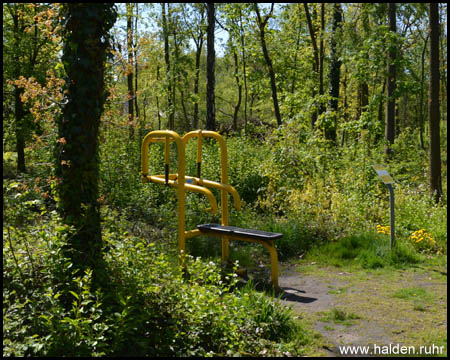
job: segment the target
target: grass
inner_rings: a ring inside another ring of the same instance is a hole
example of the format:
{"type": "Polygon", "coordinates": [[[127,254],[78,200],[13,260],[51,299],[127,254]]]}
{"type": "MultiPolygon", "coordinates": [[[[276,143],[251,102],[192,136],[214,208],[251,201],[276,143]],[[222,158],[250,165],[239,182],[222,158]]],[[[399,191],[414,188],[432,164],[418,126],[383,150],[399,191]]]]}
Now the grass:
{"type": "Polygon", "coordinates": [[[341,324],[346,326],[350,326],[355,324],[354,320],[362,319],[361,318],[361,317],[355,313],[349,312],[340,308],[333,307],[330,311],[325,312],[323,317],[319,319],[319,321],[326,322],[332,322],[336,324],[341,324]]]}
{"type": "Polygon", "coordinates": [[[409,288],[403,288],[398,290],[392,294],[393,297],[401,299],[406,300],[413,303],[413,309],[416,311],[424,312],[432,306],[436,297],[431,293],[427,291],[420,287],[411,287],[409,288]]]}
{"type": "Polygon", "coordinates": [[[392,295],[393,297],[408,300],[414,300],[412,301],[421,300],[425,300],[429,299],[433,296],[432,295],[422,288],[418,287],[414,287],[410,288],[404,288],[397,291],[392,295]]]}
{"type": "Polygon", "coordinates": [[[415,251],[410,244],[400,241],[398,241],[392,250],[390,248],[389,239],[386,235],[371,233],[364,233],[340,238],[336,241],[327,243],[324,245],[313,248],[306,258],[307,260],[314,261],[338,267],[355,267],[367,269],[374,269],[388,267],[400,267],[420,263],[424,260],[423,256],[415,251]]]}

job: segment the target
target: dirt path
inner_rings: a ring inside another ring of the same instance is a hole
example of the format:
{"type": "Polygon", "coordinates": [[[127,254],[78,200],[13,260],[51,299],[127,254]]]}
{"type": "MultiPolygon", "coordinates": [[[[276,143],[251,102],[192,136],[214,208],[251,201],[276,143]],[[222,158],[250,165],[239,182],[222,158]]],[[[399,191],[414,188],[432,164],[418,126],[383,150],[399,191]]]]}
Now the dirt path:
{"type": "MultiPolygon", "coordinates": [[[[313,263],[300,265],[280,265],[279,285],[285,291],[281,298],[282,303],[292,307],[295,314],[323,336],[316,356],[342,356],[339,345],[369,346],[372,352],[376,343],[380,351],[385,351],[389,345],[412,346],[418,351],[421,346],[444,346],[446,355],[447,329],[447,278],[446,269],[418,268],[403,270],[388,270],[368,271],[358,270],[351,272],[336,268],[319,266],[313,263]]],[[[443,348],[435,348],[435,354],[443,348]]]]}

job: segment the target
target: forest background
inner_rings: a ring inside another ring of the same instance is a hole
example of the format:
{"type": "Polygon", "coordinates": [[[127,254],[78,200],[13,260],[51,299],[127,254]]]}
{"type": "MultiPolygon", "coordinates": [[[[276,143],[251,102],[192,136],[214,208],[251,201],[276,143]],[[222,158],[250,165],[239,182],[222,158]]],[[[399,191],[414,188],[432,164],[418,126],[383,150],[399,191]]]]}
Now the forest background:
{"type": "MultiPolygon", "coordinates": [[[[398,257],[387,260],[398,264],[447,256],[447,4],[369,3],[342,4],[205,4],[201,3],[117,4],[115,9],[80,9],[90,16],[96,11],[106,12],[101,40],[105,44],[104,87],[107,95],[97,115],[80,116],[79,122],[66,120],[73,113],[91,110],[84,102],[96,84],[88,70],[77,78],[71,67],[78,62],[89,70],[89,58],[68,56],[79,49],[68,30],[74,9],[60,4],[3,3],[3,217],[4,313],[6,354],[57,354],[70,343],[75,354],[125,353],[127,342],[146,321],[153,321],[160,337],[140,343],[135,352],[149,355],[149,343],[160,341],[161,353],[212,352],[218,355],[244,348],[242,339],[230,338],[229,348],[215,347],[213,339],[199,347],[201,336],[179,339],[172,345],[163,343],[168,337],[154,312],[146,318],[127,313],[157,293],[139,274],[147,251],[164,258],[155,274],[164,274],[176,254],[176,196],[170,190],[140,183],[140,144],[144,135],[154,129],[172,129],[181,134],[200,128],[219,131],[227,140],[230,181],[246,204],[242,212],[231,211],[231,225],[281,232],[286,236],[276,245],[281,261],[302,256],[312,248],[357,234],[389,233],[389,203],[386,189],[376,176],[372,164],[384,164],[395,180],[398,257]],[[95,170],[79,167],[76,158],[70,158],[71,134],[84,122],[98,123],[90,137],[77,143],[95,170]],[[102,276],[89,271],[100,267],[123,286],[119,302],[101,298],[102,276]],[[128,297],[125,278],[144,289],[136,301],[128,297]],[[75,101],[73,89],[81,82],[85,88],[75,101]],[[121,270],[120,261],[133,265],[136,269],[121,270]],[[80,229],[88,228],[89,242],[80,235],[80,229]],[[60,249],[77,248],[78,257],[60,249]],[[93,289],[87,288],[89,275],[94,277],[93,289]],[[112,341],[110,333],[123,326],[112,341]],[[88,313],[82,303],[93,304],[88,313]]],[[[203,211],[208,205],[203,199],[188,195],[187,227],[214,220],[203,211]]],[[[215,144],[205,144],[203,177],[219,182],[220,164],[215,144]]],[[[188,244],[188,253],[217,260],[221,248],[201,238],[188,244]]],[[[384,247],[361,259],[365,267],[383,266],[390,253],[384,247]]],[[[233,259],[249,264],[255,260],[254,246],[236,245],[233,259]]],[[[163,173],[162,150],[155,148],[150,150],[153,171],[163,173]]],[[[188,171],[195,172],[195,148],[188,149],[188,171]]],[[[179,326],[193,327],[191,322],[176,321],[171,334],[180,334],[179,326]]],[[[84,37],[92,37],[94,26],[86,25],[84,37]]]]}

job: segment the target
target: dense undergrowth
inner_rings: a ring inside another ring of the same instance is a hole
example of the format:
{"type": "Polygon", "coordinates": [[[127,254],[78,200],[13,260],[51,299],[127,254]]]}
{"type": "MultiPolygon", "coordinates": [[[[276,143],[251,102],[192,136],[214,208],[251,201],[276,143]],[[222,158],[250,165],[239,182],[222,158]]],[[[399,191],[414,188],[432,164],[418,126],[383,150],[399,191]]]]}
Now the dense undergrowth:
{"type": "MultiPolygon", "coordinates": [[[[311,339],[306,331],[279,305],[267,294],[257,292],[249,285],[242,288],[235,277],[216,265],[220,257],[220,242],[209,238],[196,238],[188,241],[189,275],[183,275],[176,265],[176,195],[172,188],[141,183],[138,142],[123,142],[119,133],[109,128],[101,148],[101,182],[103,209],[103,236],[110,288],[94,291],[91,286],[92,271],[72,273],[72,265],[60,251],[65,242],[65,230],[56,213],[57,196],[54,192],[54,179],[50,170],[51,153],[47,148],[30,154],[29,174],[18,176],[13,171],[14,159],[11,153],[4,154],[3,259],[3,355],[87,356],[110,355],[117,356],[216,355],[303,354],[311,339]]],[[[373,148],[363,134],[351,146],[334,147],[297,127],[294,123],[288,123],[259,142],[256,137],[227,137],[230,183],[237,189],[243,201],[243,209],[237,212],[230,201],[230,225],[284,233],[276,245],[280,260],[294,260],[305,255],[335,265],[357,264],[363,268],[410,266],[447,254],[447,192],[439,204],[432,203],[427,184],[427,154],[421,150],[413,132],[405,132],[396,140],[393,157],[387,164],[383,157],[382,144],[373,148]],[[370,165],[383,163],[395,180],[396,244],[391,252],[389,245],[389,198],[387,189],[379,180],[370,165]]],[[[187,194],[186,223],[188,230],[203,222],[220,222],[219,215],[212,216],[204,210],[210,206],[200,194],[187,194]]],[[[266,255],[264,249],[252,244],[231,242],[231,257],[251,267],[266,255]]],[[[220,182],[220,160],[217,144],[204,143],[202,177],[220,182]]],[[[162,149],[153,144],[150,148],[151,172],[163,173],[162,149]]],[[[195,175],[196,143],[188,144],[187,174],[195,175]]],[[[443,167],[443,188],[447,186],[447,168],[443,167]]],[[[172,171],[177,167],[173,160],[172,171]]]]}
{"type": "Polygon", "coordinates": [[[290,316],[289,312],[264,294],[256,292],[251,285],[239,286],[237,279],[214,263],[188,257],[188,275],[180,273],[174,258],[161,251],[161,246],[147,239],[140,238],[128,232],[132,225],[125,220],[118,220],[118,212],[104,207],[103,237],[105,244],[105,257],[109,277],[108,288],[94,290],[91,285],[92,269],[81,274],[63,254],[62,249],[66,242],[65,231],[54,210],[47,212],[45,205],[32,190],[25,189],[16,182],[7,182],[4,191],[6,202],[4,210],[3,285],[3,356],[195,356],[219,355],[298,354],[307,342],[303,330],[290,316]]]}

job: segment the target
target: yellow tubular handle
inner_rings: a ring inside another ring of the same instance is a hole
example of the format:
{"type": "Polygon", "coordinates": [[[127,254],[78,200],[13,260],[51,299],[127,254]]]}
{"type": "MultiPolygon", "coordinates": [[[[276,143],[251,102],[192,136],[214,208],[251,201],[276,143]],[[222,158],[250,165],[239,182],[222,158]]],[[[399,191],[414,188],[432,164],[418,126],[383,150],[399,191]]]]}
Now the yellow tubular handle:
{"type": "MultiPolygon", "coordinates": [[[[209,201],[211,206],[210,210],[213,214],[217,214],[218,208],[217,202],[211,191],[204,187],[186,183],[184,185],[185,189],[190,191],[199,193],[203,194],[207,197],[209,201]]],[[[161,184],[165,184],[165,179],[160,175],[154,175],[150,176],[146,176],[147,180],[152,182],[161,184]]],[[[171,187],[178,188],[179,184],[174,180],[169,180],[167,184],[171,187]]],[[[170,177],[173,177],[172,173],[170,177]]]]}
{"type": "MultiPolygon", "coordinates": [[[[181,138],[176,132],[169,130],[156,130],[158,131],[153,131],[149,133],[143,138],[141,148],[141,172],[144,177],[148,175],[149,166],[148,165],[148,154],[149,144],[152,142],[166,142],[167,138],[166,148],[168,147],[168,143],[173,142],[173,141],[177,143],[177,147],[179,147],[181,138]]],[[[182,172],[184,178],[184,162],[183,165],[183,171],[179,171],[180,173],[182,172]]],[[[168,165],[168,160],[164,162],[168,165]]],[[[184,156],[184,151],[182,151],[182,152],[184,156]]]]}
{"type": "Polygon", "coordinates": [[[236,210],[240,210],[241,206],[241,203],[239,195],[236,189],[232,186],[228,184],[224,184],[208,180],[202,179],[186,176],[186,179],[194,179],[196,185],[197,184],[198,185],[221,190],[224,190],[231,194],[233,198],[233,202],[236,209],[236,210]]]}
{"type": "MultiPolygon", "coordinates": [[[[221,184],[228,184],[227,159],[227,152],[225,140],[223,138],[219,133],[213,131],[201,130],[198,130],[189,132],[182,137],[182,141],[186,147],[187,142],[190,138],[199,137],[211,137],[217,140],[219,144],[221,157],[221,184]]],[[[225,207],[227,201],[223,197],[223,202],[225,207]]]]}

